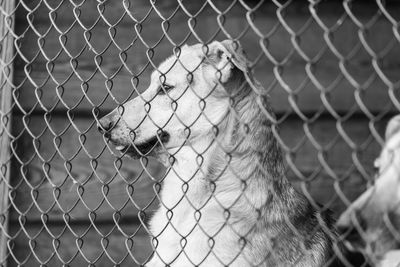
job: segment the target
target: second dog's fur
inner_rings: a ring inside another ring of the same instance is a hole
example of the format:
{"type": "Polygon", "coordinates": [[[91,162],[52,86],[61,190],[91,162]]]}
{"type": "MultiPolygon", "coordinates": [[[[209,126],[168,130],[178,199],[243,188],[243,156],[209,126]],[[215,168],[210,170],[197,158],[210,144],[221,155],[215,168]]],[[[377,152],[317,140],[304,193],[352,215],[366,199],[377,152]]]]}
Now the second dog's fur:
{"type": "Polygon", "coordinates": [[[356,227],[354,231],[358,234],[352,236],[350,244],[353,250],[358,250],[363,252],[375,266],[400,266],[400,115],[392,118],[388,123],[385,134],[385,143],[380,155],[375,162],[378,171],[375,183],[357,198],[340,217],[337,223],[338,227],[343,228],[345,233],[349,228],[356,227]]]}
{"type": "Polygon", "coordinates": [[[153,73],[149,88],[142,94],[100,120],[100,129],[123,152],[134,157],[150,155],[162,161],[168,168],[159,197],[160,206],[150,221],[149,232],[153,238],[154,256],[146,266],[241,266],[323,266],[332,255],[331,221],[321,216],[303,195],[294,190],[285,177],[281,152],[272,130],[273,115],[266,94],[249,72],[247,60],[238,44],[232,41],[214,42],[207,46],[200,45],[184,46],[177,56],[169,58],[153,73]],[[324,232],[321,225],[325,226],[328,233],[324,232]]]}

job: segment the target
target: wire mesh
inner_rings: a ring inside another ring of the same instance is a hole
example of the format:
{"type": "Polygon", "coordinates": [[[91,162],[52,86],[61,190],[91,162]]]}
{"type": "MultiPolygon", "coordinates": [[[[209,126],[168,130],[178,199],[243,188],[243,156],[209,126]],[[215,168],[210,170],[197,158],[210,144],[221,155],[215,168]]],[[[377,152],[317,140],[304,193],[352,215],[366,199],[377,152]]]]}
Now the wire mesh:
{"type": "Polygon", "coordinates": [[[388,120],[399,111],[398,93],[400,57],[399,4],[394,1],[255,1],[251,0],[215,1],[170,1],[16,0],[13,6],[11,1],[0,0],[1,102],[1,155],[0,188],[3,193],[0,208],[1,245],[0,266],[82,266],[367,266],[398,258],[400,220],[396,211],[397,171],[385,171],[396,162],[396,119],[387,130],[386,138],[382,137],[388,120]],[[368,187],[371,193],[366,199],[375,205],[372,210],[366,203],[358,204],[359,213],[348,210],[360,202],[359,197],[368,187]],[[389,182],[375,183],[375,176],[382,182],[388,173],[395,177],[389,182]],[[377,171],[374,162],[382,149],[377,171]],[[339,217],[340,235],[334,223],[339,217]]]}

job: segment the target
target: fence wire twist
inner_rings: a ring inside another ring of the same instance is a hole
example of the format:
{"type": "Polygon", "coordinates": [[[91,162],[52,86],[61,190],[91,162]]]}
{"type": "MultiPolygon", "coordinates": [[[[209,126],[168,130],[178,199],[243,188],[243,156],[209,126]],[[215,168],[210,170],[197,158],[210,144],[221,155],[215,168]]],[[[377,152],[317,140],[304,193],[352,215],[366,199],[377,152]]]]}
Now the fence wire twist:
{"type": "MultiPolygon", "coordinates": [[[[187,262],[197,266],[211,258],[222,266],[245,263],[249,266],[264,266],[271,259],[281,258],[285,247],[270,240],[268,252],[255,262],[246,251],[249,236],[255,231],[255,226],[243,232],[230,222],[236,204],[243,200],[251,202],[245,178],[235,172],[242,163],[232,160],[252,127],[266,127],[244,118],[234,96],[230,94],[229,111],[246,134],[233,150],[226,150],[219,133],[223,127],[207,110],[209,98],[223,84],[225,67],[233,64],[230,58],[225,66],[217,66],[212,50],[213,41],[229,39],[236,44],[241,43],[249,58],[244,72],[253,94],[259,97],[257,104],[269,130],[262,133],[277,142],[283,153],[285,175],[305,197],[313,208],[324,214],[333,209],[333,217],[338,217],[364,189],[374,183],[373,161],[385,143],[381,130],[388,119],[400,109],[397,92],[400,82],[398,74],[400,43],[398,5],[391,1],[312,1],[306,2],[284,1],[201,1],[194,3],[179,1],[118,1],[62,0],[14,1],[0,0],[1,101],[1,152],[0,189],[3,193],[0,205],[0,265],[100,265],[143,265],[158,257],[161,263],[168,265],[162,250],[163,234],[178,233],[180,250],[176,258],[185,257],[187,262]],[[122,122],[129,112],[128,100],[134,98],[141,102],[146,113],[138,127],[147,122],[157,130],[155,135],[163,150],[167,150],[165,144],[171,137],[164,134],[173,116],[180,124],[182,136],[195,136],[199,121],[212,132],[212,143],[200,149],[187,140],[196,168],[182,175],[174,162],[183,147],[162,158],[167,169],[147,156],[147,150],[135,161],[124,156],[143,150],[134,140],[138,138],[134,129],[130,147],[113,148],[116,142],[103,126],[103,135],[96,132],[102,116],[116,108],[113,117],[122,122]],[[186,43],[200,43],[204,63],[209,61],[220,78],[207,96],[193,90],[200,65],[193,67],[181,57],[186,43]],[[216,146],[227,157],[211,159],[221,163],[214,172],[222,172],[209,184],[211,194],[204,203],[195,203],[186,195],[198,174],[207,175],[206,165],[211,146],[216,146]],[[243,191],[228,205],[213,195],[217,190],[217,180],[225,171],[235,175],[243,191]],[[177,65],[182,66],[189,84],[179,95],[170,92],[168,71],[158,65],[171,54],[177,65]],[[219,248],[215,240],[228,228],[232,235],[239,236],[240,249],[228,260],[216,252],[219,248]],[[226,223],[220,228],[211,232],[200,222],[209,201],[220,207],[226,223]],[[207,237],[209,250],[201,259],[191,259],[189,248],[193,245],[190,236],[195,229],[207,237]],[[188,95],[192,95],[197,102],[198,117],[189,123],[179,116],[179,102],[183,107],[188,95]],[[191,231],[181,229],[174,211],[179,209],[180,202],[187,204],[195,221],[191,231]],[[161,123],[154,117],[158,94],[170,101],[171,118],[161,123]],[[162,187],[169,175],[178,176],[179,182],[173,197],[179,199],[173,206],[163,194],[162,187]],[[148,222],[157,209],[164,209],[165,217],[155,217],[165,224],[156,234],[148,222]],[[156,80],[149,75],[154,71],[161,90],[151,97],[145,88],[156,80]],[[276,113],[276,117],[262,98],[270,93],[270,104],[276,113]]],[[[348,234],[336,235],[334,228],[319,216],[317,228],[307,229],[310,236],[320,232],[333,243],[333,252],[324,266],[334,266],[338,261],[350,267],[354,264],[345,248],[339,248],[348,234]]],[[[369,264],[377,263],[379,253],[395,249],[395,245],[379,244],[379,238],[372,242],[362,222],[353,218],[357,232],[366,243],[357,249],[369,264]]],[[[270,169],[280,171],[280,153],[275,151],[274,143],[263,144],[271,153],[263,159],[273,166],[268,170],[261,164],[255,168],[263,175],[271,177],[270,169]]],[[[399,227],[388,212],[383,214],[384,228],[389,230],[390,243],[400,244],[399,227]]],[[[309,239],[289,217],[284,219],[286,229],[293,232],[293,239],[309,239]]],[[[302,256],[309,249],[303,240],[297,249],[302,256]]],[[[252,153],[264,153],[258,146],[252,153]]],[[[303,261],[301,257],[293,260],[293,264],[303,261]]],[[[276,187],[265,191],[275,194],[276,187]]]]}

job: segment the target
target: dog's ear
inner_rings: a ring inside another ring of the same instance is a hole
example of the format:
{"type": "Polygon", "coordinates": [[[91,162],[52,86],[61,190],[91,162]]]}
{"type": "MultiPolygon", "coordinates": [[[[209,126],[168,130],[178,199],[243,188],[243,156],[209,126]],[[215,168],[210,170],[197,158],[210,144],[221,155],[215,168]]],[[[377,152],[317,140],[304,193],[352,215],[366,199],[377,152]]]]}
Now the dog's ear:
{"type": "Polygon", "coordinates": [[[245,73],[248,72],[248,61],[239,42],[237,42],[230,40],[226,40],[221,42],[215,41],[208,45],[205,54],[205,64],[212,65],[213,72],[217,79],[222,83],[226,83],[232,75],[232,69],[236,68],[245,73]]]}
{"type": "Polygon", "coordinates": [[[231,60],[234,65],[239,69],[244,72],[248,72],[249,67],[248,64],[248,60],[241,45],[238,41],[233,41],[228,39],[221,42],[221,43],[231,55],[231,60]]]}
{"type": "Polygon", "coordinates": [[[387,125],[385,133],[385,139],[386,141],[390,139],[389,138],[393,137],[392,136],[400,131],[400,115],[397,115],[390,119],[390,120],[387,125]]]}

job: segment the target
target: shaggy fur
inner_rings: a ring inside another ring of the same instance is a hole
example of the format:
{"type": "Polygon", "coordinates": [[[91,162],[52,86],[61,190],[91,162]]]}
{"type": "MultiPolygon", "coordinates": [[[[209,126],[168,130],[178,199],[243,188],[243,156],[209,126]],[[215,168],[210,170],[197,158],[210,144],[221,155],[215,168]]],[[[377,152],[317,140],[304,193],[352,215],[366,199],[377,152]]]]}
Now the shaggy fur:
{"type": "MultiPolygon", "coordinates": [[[[151,105],[155,110],[150,119],[157,125],[151,132],[141,117],[141,110],[135,110],[136,119],[129,116],[132,107],[139,104],[131,101],[125,104],[123,113],[115,111],[100,120],[101,127],[122,151],[134,157],[143,154],[155,156],[165,164],[168,168],[159,197],[160,207],[151,219],[149,228],[155,252],[153,258],[145,266],[241,266],[323,266],[333,254],[332,247],[335,234],[329,217],[320,215],[303,195],[294,190],[285,177],[281,150],[272,131],[273,112],[261,86],[255,81],[248,70],[246,59],[239,45],[231,41],[210,43],[208,51],[200,45],[184,46],[178,60],[185,68],[169,63],[171,58],[159,66],[165,76],[165,82],[172,83],[177,80],[169,94],[184,97],[196,92],[185,101],[196,100],[187,109],[178,110],[187,103],[178,99],[178,106],[168,120],[155,121],[167,111],[157,110],[164,100],[158,100],[161,96],[152,97],[158,103],[151,105]],[[152,140],[155,135],[159,143],[148,142],[152,149],[144,150],[145,140],[152,140]],[[129,131],[134,131],[136,140],[127,139],[129,131]],[[179,76],[186,77],[189,71],[191,76],[185,83],[179,76]],[[328,229],[328,234],[322,229],[321,223],[328,229]],[[195,107],[202,106],[197,114],[195,107]],[[134,124],[129,120],[142,121],[134,124]],[[205,104],[201,104],[201,99],[206,99],[205,104]],[[179,123],[174,121],[179,114],[179,123]]],[[[154,91],[159,82],[154,77],[148,91],[154,91]]]]}
{"type": "Polygon", "coordinates": [[[374,162],[378,170],[377,178],[374,185],[358,197],[340,217],[336,224],[345,232],[354,227],[349,243],[353,250],[361,251],[368,256],[369,260],[376,266],[395,266],[400,265],[400,195],[400,125],[400,114],[390,120],[385,133],[385,144],[378,159],[374,162]]]}

